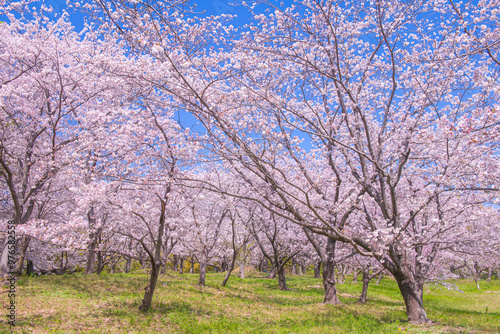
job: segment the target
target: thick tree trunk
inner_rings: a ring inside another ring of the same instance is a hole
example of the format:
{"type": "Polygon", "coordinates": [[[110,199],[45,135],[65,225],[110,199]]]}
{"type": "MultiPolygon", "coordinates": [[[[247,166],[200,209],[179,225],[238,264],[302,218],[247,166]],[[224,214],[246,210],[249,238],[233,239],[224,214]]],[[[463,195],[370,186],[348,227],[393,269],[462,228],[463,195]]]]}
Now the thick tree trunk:
{"type": "Polygon", "coordinates": [[[94,273],[95,267],[96,252],[92,249],[96,246],[95,245],[94,243],[91,243],[91,245],[87,252],[86,266],[85,267],[84,274],[90,274],[94,273]]]}
{"type": "Polygon", "coordinates": [[[17,244],[18,256],[16,266],[16,270],[15,270],[17,275],[21,275],[23,269],[24,263],[26,256],[27,250],[31,239],[28,235],[24,235],[18,240],[17,244]]]}
{"type": "Polygon", "coordinates": [[[284,267],[283,265],[280,265],[277,270],[277,275],[279,287],[280,290],[284,291],[288,290],[288,288],[286,284],[286,279],[284,267]]]}
{"type": "Polygon", "coordinates": [[[325,295],[323,303],[332,304],[341,304],[340,300],[338,299],[336,286],[335,269],[335,253],[336,239],[328,238],[326,250],[325,258],[323,262],[323,283],[325,291],[325,295]]]}
{"type": "Polygon", "coordinates": [[[200,269],[198,285],[205,286],[205,282],[207,263],[208,259],[207,258],[207,252],[205,248],[202,251],[200,258],[200,269]]]}
{"type": "Polygon", "coordinates": [[[96,274],[99,276],[104,268],[104,264],[102,252],[98,251],[100,252],[97,252],[97,261],[96,274]]]}
{"type": "Polygon", "coordinates": [[[397,283],[404,300],[406,306],[406,310],[409,322],[418,324],[431,322],[427,317],[425,310],[423,306],[423,300],[421,296],[423,295],[423,291],[420,291],[417,283],[414,279],[412,273],[399,272],[399,273],[394,274],[397,283]]]}
{"type": "Polygon", "coordinates": [[[369,284],[371,277],[369,271],[369,269],[364,269],[363,272],[362,276],[363,278],[363,283],[361,295],[359,301],[361,303],[366,303],[367,297],[367,293],[369,284]]]}

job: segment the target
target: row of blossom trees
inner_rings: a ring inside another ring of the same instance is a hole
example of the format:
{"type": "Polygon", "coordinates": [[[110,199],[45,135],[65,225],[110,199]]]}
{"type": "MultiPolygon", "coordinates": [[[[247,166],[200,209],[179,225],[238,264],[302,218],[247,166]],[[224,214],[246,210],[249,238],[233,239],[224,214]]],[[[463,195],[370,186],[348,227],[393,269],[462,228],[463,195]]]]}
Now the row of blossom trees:
{"type": "MultiPolygon", "coordinates": [[[[260,254],[274,267],[280,288],[287,289],[283,268],[303,256],[322,263],[326,303],[339,303],[336,288],[335,266],[341,261],[357,262],[367,283],[378,266],[391,273],[400,288],[410,322],[429,322],[422,302],[425,279],[450,275],[440,263],[454,261],[452,271],[468,268],[476,280],[483,271],[498,268],[498,200],[499,162],[498,139],[500,134],[498,0],[477,3],[379,1],[368,3],[304,0],[288,7],[266,0],[250,7],[255,18],[248,26],[233,28],[229,16],[199,18],[183,1],[114,1],[77,4],[93,18],[81,34],[74,32],[65,15],[54,21],[39,13],[30,20],[8,12],[8,22],[1,24],[0,65],[0,158],[5,218],[13,218],[20,230],[18,272],[22,268],[31,240],[57,246],[60,263],[73,250],[85,250],[85,273],[91,273],[122,256],[150,262],[151,277],[140,309],[149,308],[159,274],[171,254],[200,262],[200,284],[204,284],[207,264],[225,262],[231,274],[239,255],[260,254]]],[[[0,271],[5,274],[7,255],[3,250],[0,271]]]]}

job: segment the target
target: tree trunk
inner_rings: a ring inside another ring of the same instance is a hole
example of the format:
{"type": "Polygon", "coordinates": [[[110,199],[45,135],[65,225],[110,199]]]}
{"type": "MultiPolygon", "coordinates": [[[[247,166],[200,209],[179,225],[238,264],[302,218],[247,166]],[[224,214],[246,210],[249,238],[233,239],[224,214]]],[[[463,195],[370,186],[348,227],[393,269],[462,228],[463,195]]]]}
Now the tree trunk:
{"type": "Polygon", "coordinates": [[[356,269],[353,272],[353,279],[352,283],[355,284],[359,283],[358,282],[358,276],[360,272],[356,269]]]}
{"type": "Polygon", "coordinates": [[[205,282],[207,263],[207,252],[205,248],[202,251],[200,259],[200,269],[198,285],[205,286],[205,282]]]}
{"type": "Polygon", "coordinates": [[[270,271],[267,277],[267,278],[271,279],[275,279],[276,277],[276,269],[274,266],[270,271]]]}
{"type": "Polygon", "coordinates": [[[101,251],[100,251],[98,252],[97,253],[97,263],[96,274],[99,275],[100,275],[103,269],[104,265],[103,260],[103,256],[101,251]]]}
{"type": "Polygon", "coordinates": [[[125,273],[129,273],[131,268],[131,258],[129,257],[126,258],[125,273]]]}
{"type": "Polygon", "coordinates": [[[369,269],[364,269],[362,275],[363,279],[363,283],[361,295],[359,301],[361,303],[366,303],[367,296],[367,292],[371,276],[370,278],[370,276],[369,269]]]}
{"type": "Polygon", "coordinates": [[[160,260],[160,273],[161,275],[165,275],[166,271],[166,266],[167,268],[166,263],[167,262],[164,258],[160,260]]]}
{"type": "Polygon", "coordinates": [[[175,254],[173,254],[173,271],[178,271],[178,256],[175,254]]]}
{"type": "Polygon", "coordinates": [[[239,265],[239,277],[242,279],[246,278],[245,277],[245,270],[246,252],[246,240],[245,243],[244,242],[243,247],[241,253],[241,257],[239,265]]]}
{"type": "Polygon", "coordinates": [[[335,270],[335,251],[336,239],[328,238],[326,250],[325,258],[323,262],[323,283],[325,291],[325,295],[323,303],[332,304],[341,304],[340,300],[338,299],[336,287],[335,270]]]}
{"type": "Polygon", "coordinates": [[[23,268],[29,243],[31,239],[28,235],[23,235],[17,243],[18,247],[17,246],[18,253],[18,257],[15,271],[17,275],[21,275],[23,268]]]}
{"type": "Polygon", "coordinates": [[[320,278],[321,271],[321,267],[322,261],[318,261],[314,267],[314,277],[316,278],[320,278]]]}
{"type": "Polygon", "coordinates": [[[179,273],[182,274],[183,274],[184,266],[184,258],[182,257],[180,257],[179,262],[179,273]]]}
{"type": "Polygon", "coordinates": [[[480,278],[479,275],[480,274],[474,273],[473,278],[476,284],[477,289],[480,290],[479,281],[480,278]]]}
{"type": "Polygon", "coordinates": [[[91,274],[93,273],[95,269],[95,265],[96,253],[93,249],[95,246],[94,242],[93,244],[92,242],[91,245],[87,252],[87,256],[85,269],[84,274],[91,274]]]}
{"type": "Polygon", "coordinates": [[[296,260],[292,260],[291,267],[292,265],[291,272],[292,277],[293,275],[297,275],[297,265],[295,261],[296,260]]]}
{"type": "Polygon", "coordinates": [[[427,317],[425,310],[423,306],[423,300],[421,296],[423,295],[423,291],[420,291],[417,284],[414,279],[412,273],[409,272],[405,273],[404,269],[394,275],[399,288],[404,300],[406,306],[406,310],[409,322],[417,324],[425,323],[429,323],[431,322],[427,317]]]}
{"type": "Polygon", "coordinates": [[[377,286],[383,278],[384,277],[384,273],[380,273],[380,274],[376,282],[377,286]]]}
{"type": "Polygon", "coordinates": [[[245,259],[243,258],[240,263],[239,266],[239,277],[242,279],[246,278],[245,277],[245,259]]]}
{"type": "Polygon", "coordinates": [[[30,276],[31,276],[35,274],[34,265],[32,261],[31,260],[27,260],[27,275],[30,276]]]}
{"type": "Polygon", "coordinates": [[[277,271],[277,275],[279,287],[280,290],[284,291],[288,290],[288,288],[286,284],[286,280],[284,267],[283,265],[279,265],[277,271]]]}
{"type": "Polygon", "coordinates": [[[4,245],[2,245],[0,261],[0,283],[2,283],[3,279],[7,279],[9,272],[10,272],[8,264],[8,258],[9,254],[8,249],[9,251],[8,243],[9,239],[7,235],[3,244],[4,245]]]}
{"type": "Polygon", "coordinates": [[[231,216],[232,228],[232,246],[233,252],[232,257],[227,269],[227,273],[221,285],[224,287],[226,285],[229,278],[231,274],[234,269],[235,265],[238,255],[238,251],[236,245],[236,238],[235,225],[235,221],[231,216]]]}
{"type": "MultiPolygon", "coordinates": [[[[129,273],[131,268],[131,264],[132,258],[128,256],[126,256],[126,262],[125,269],[125,273],[129,273]]],[[[132,249],[132,238],[130,238],[128,245],[128,250],[131,251],[132,249]]]]}
{"type": "Polygon", "coordinates": [[[491,282],[492,273],[493,273],[491,266],[490,268],[489,266],[488,270],[488,274],[487,281],[490,282],[491,282]]]}
{"type": "Polygon", "coordinates": [[[160,199],[161,205],[161,213],[159,221],[158,238],[155,243],[154,255],[147,248],[145,244],[143,244],[144,249],[146,250],[149,256],[151,264],[151,270],[149,282],[148,286],[145,287],[145,294],[143,298],[142,302],[139,308],[140,311],[145,312],[150,308],[152,301],[153,295],[155,290],[160,269],[161,250],[163,242],[164,227],[165,223],[166,201],[160,199]]]}
{"type": "Polygon", "coordinates": [[[221,286],[225,287],[229,278],[231,274],[234,269],[235,264],[234,261],[228,266],[228,269],[224,279],[222,283],[221,282],[221,286]]]}
{"type": "Polygon", "coordinates": [[[191,255],[190,268],[190,273],[194,273],[194,266],[195,262],[192,256],[191,255]]]}
{"type": "MultiPolygon", "coordinates": [[[[95,260],[96,254],[94,250],[97,246],[97,233],[93,231],[90,234],[90,243],[87,252],[86,266],[85,267],[84,274],[90,274],[94,273],[95,269],[95,260]]],[[[87,214],[89,229],[95,228],[96,220],[93,206],[91,206],[87,214]]]]}
{"type": "Polygon", "coordinates": [[[147,311],[150,307],[152,302],[153,295],[156,287],[157,281],[159,274],[159,261],[156,265],[153,261],[152,264],[152,268],[151,272],[148,286],[145,289],[145,294],[142,301],[141,305],[139,306],[139,310],[143,312],[147,311]]]}
{"type": "Polygon", "coordinates": [[[340,284],[344,284],[345,282],[345,278],[348,270],[348,266],[342,264],[337,266],[337,283],[340,284]]]}

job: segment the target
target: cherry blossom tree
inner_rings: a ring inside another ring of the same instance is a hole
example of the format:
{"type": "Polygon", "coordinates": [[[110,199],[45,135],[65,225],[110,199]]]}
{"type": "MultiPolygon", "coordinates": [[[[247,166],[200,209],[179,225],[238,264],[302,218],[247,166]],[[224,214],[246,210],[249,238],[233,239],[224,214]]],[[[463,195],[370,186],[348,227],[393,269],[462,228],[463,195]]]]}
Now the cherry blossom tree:
{"type": "MultiPolygon", "coordinates": [[[[9,192],[9,202],[12,207],[12,219],[19,225],[24,224],[36,217],[40,218],[45,208],[52,206],[45,200],[53,196],[46,196],[52,192],[59,176],[67,172],[68,168],[79,159],[79,151],[86,143],[80,140],[84,135],[81,125],[87,117],[92,117],[97,108],[104,107],[106,99],[103,93],[112,82],[105,83],[98,75],[103,73],[98,67],[89,65],[90,58],[105,49],[103,44],[96,43],[95,36],[89,33],[86,37],[79,37],[63,14],[57,21],[50,21],[45,15],[34,13],[34,17],[31,21],[8,14],[8,21],[0,25],[1,43],[0,115],[0,175],[9,192]]],[[[22,235],[19,241],[20,256],[16,268],[20,271],[30,239],[28,235],[22,235]]],[[[5,252],[3,252],[0,268],[1,276],[5,271],[5,252]]]]}
{"type": "MultiPolygon", "coordinates": [[[[135,211],[139,220],[156,232],[133,237],[143,242],[154,267],[144,308],[149,307],[156,280],[164,231],[167,199],[178,185],[173,183],[181,173],[175,166],[187,144],[172,145],[180,131],[171,124],[172,116],[187,112],[196,117],[202,127],[197,142],[204,145],[203,158],[218,159],[221,167],[237,176],[236,187],[222,187],[213,179],[199,180],[191,200],[188,232],[199,233],[184,240],[184,246],[198,240],[200,264],[207,266],[209,250],[221,249],[213,236],[232,220],[220,198],[233,197],[254,203],[266,219],[255,220],[252,228],[256,238],[266,235],[266,229],[290,225],[303,231],[322,259],[326,302],[337,302],[333,265],[338,262],[335,253],[340,242],[348,244],[360,255],[373,258],[395,277],[403,298],[410,323],[429,323],[423,304],[423,284],[440,252],[450,247],[454,234],[469,223],[465,215],[486,203],[498,204],[498,140],[500,132],[498,11],[497,0],[472,4],[436,1],[411,3],[393,0],[345,5],[334,1],[302,0],[287,8],[270,1],[260,1],[269,11],[264,14],[255,12],[254,23],[238,31],[227,23],[228,16],[198,18],[180,1],[152,2],[109,1],[85,4],[96,19],[101,19],[101,31],[112,30],[109,39],[125,46],[129,60],[118,64],[107,57],[98,57],[110,78],[125,78],[134,92],[127,94],[135,104],[125,119],[136,112],[137,120],[124,119],[126,133],[141,140],[130,152],[124,150],[119,166],[130,173],[129,182],[150,211],[160,204],[155,217],[135,211]],[[212,192],[218,203],[199,196],[212,192]],[[148,186],[159,196],[148,199],[148,186]],[[149,131],[141,137],[140,128],[149,131]]],[[[7,184],[14,182],[5,165],[1,171],[7,184]]],[[[28,206],[16,214],[20,221],[29,207],[29,198],[21,200],[28,206]]],[[[115,177],[125,179],[123,171],[116,170],[115,177]]],[[[53,162],[61,154],[50,152],[53,162]]],[[[1,130],[10,129],[6,120],[1,130]]],[[[480,245],[492,249],[496,245],[480,245]]]]}

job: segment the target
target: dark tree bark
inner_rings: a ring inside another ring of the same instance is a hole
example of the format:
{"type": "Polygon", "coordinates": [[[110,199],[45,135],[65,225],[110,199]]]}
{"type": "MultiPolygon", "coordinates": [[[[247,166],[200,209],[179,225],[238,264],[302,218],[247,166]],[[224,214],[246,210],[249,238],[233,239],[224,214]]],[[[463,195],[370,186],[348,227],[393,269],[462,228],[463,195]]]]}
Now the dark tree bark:
{"type": "Polygon", "coordinates": [[[182,274],[183,274],[184,270],[184,257],[180,257],[179,260],[179,273],[182,274]]]}
{"type": "Polygon", "coordinates": [[[174,254],[173,255],[173,266],[172,270],[174,271],[178,271],[178,255],[174,254]]]}
{"type": "Polygon", "coordinates": [[[381,264],[394,276],[404,300],[407,314],[409,322],[417,324],[428,323],[432,323],[427,317],[426,312],[423,306],[423,293],[422,286],[417,282],[404,246],[400,244],[400,241],[396,241],[389,249],[390,260],[389,258],[380,259],[381,264]]]}
{"type": "Polygon", "coordinates": [[[281,267],[277,268],[277,277],[278,281],[279,289],[283,291],[289,290],[286,283],[286,278],[285,273],[284,266],[279,266],[281,267]]]}
{"type": "Polygon", "coordinates": [[[191,256],[190,261],[190,273],[194,273],[194,270],[195,260],[193,256],[191,256]]]}
{"type": "Polygon", "coordinates": [[[101,251],[98,251],[96,255],[97,255],[97,259],[96,274],[99,276],[104,268],[105,263],[104,262],[103,255],[101,251]]]}
{"type": "Polygon", "coordinates": [[[426,312],[423,306],[423,301],[421,297],[424,293],[418,287],[410,272],[398,274],[394,275],[399,288],[405,302],[407,312],[408,320],[412,323],[427,323],[431,322],[427,317],[426,312]]]}
{"type": "Polygon", "coordinates": [[[383,269],[376,270],[374,271],[370,274],[370,267],[365,265],[362,269],[362,277],[363,283],[361,295],[359,301],[361,303],[366,303],[367,299],[367,293],[370,281],[382,271],[383,269]]]}
{"type": "Polygon", "coordinates": [[[150,308],[152,301],[153,296],[156,286],[160,270],[160,262],[161,250],[163,242],[163,236],[165,224],[166,199],[171,187],[168,187],[165,196],[165,200],[160,199],[161,205],[161,212],[159,221],[158,234],[157,240],[155,240],[155,245],[154,254],[150,251],[148,247],[143,243],[142,239],[140,240],[149,257],[151,265],[151,270],[149,282],[145,289],[145,293],[141,304],[139,307],[139,311],[146,312],[150,308]]]}
{"type": "Polygon", "coordinates": [[[342,304],[338,298],[336,286],[335,267],[335,252],[336,240],[332,238],[328,238],[324,261],[323,262],[323,283],[325,291],[325,294],[323,303],[330,304],[342,304]]]}
{"type": "Polygon", "coordinates": [[[314,277],[316,278],[320,278],[321,272],[321,267],[322,261],[318,261],[314,266],[314,277]]]}
{"type": "Polygon", "coordinates": [[[363,270],[363,283],[361,295],[359,301],[361,303],[366,303],[367,295],[368,288],[370,279],[369,276],[369,270],[363,270]]]}
{"type": "Polygon", "coordinates": [[[207,260],[208,262],[207,256],[207,252],[205,247],[204,247],[200,255],[200,260],[199,264],[200,268],[199,278],[198,285],[205,286],[206,271],[207,265],[207,260]]]}
{"type": "Polygon", "coordinates": [[[27,250],[31,239],[28,235],[23,235],[17,242],[17,247],[19,254],[17,259],[16,268],[15,270],[17,275],[21,275],[23,268],[24,263],[26,256],[27,250]]]}
{"type": "Polygon", "coordinates": [[[161,259],[160,262],[160,273],[161,275],[165,275],[166,274],[166,270],[167,264],[165,259],[161,259]]]}
{"type": "Polygon", "coordinates": [[[27,274],[28,276],[32,276],[35,272],[33,262],[31,260],[27,260],[27,274]]]}
{"type": "Polygon", "coordinates": [[[236,246],[236,239],[235,224],[235,220],[233,216],[231,215],[232,238],[232,244],[233,254],[227,270],[227,272],[223,281],[221,284],[223,287],[226,286],[227,282],[228,281],[231,274],[234,269],[235,265],[238,255],[238,250],[236,246]]]}
{"type": "MultiPolygon", "coordinates": [[[[90,274],[94,273],[95,269],[95,265],[96,255],[95,249],[97,246],[97,234],[95,230],[90,233],[90,241],[87,252],[86,264],[85,267],[84,274],[90,274]]],[[[88,221],[89,227],[91,230],[95,228],[96,222],[94,208],[91,206],[87,214],[88,221]]]]}

